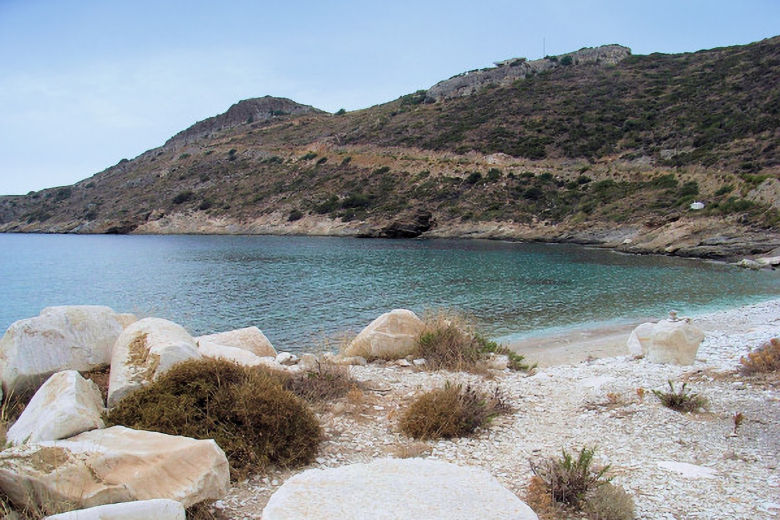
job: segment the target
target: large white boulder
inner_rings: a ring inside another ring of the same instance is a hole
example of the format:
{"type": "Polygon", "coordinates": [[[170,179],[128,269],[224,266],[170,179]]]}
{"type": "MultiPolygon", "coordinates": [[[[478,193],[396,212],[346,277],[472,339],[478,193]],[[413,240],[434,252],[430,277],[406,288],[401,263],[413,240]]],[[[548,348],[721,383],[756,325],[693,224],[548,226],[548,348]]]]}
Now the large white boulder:
{"type": "Polygon", "coordinates": [[[111,308],[103,306],[59,306],[43,308],[39,316],[13,322],[0,341],[0,365],[3,387],[6,392],[12,389],[21,390],[36,386],[53,373],[69,369],[81,371],[91,370],[110,363],[113,345],[127,323],[135,320],[133,315],[115,313],[111,308]]]}
{"type": "Polygon", "coordinates": [[[246,366],[255,366],[263,364],[262,358],[247,350],[218,344],[206,340],[200,339],[198,342],[198,350],[202,356],[214,359],[220,359],[234,362],[246,366]]]}
{"type": "Polygon", "coordinates": [[[259,357],[276,356],[277,352],[270,342],[260,329],[254,326],[250,327],[197,337],[196,340],[200,344],[201,341],[205,341],[223,346],[239,348],[250,352],[259,357]]]}
{"type": "Polygon", "coordinates": [[[186,514],[184,506],[178,501],[167,499],[153,499],[104,505],[90,508],[77,510],[45,517],[45,520],[175,520],[186,520],[186,514]]]}
{"type": "Polygon", "coordinates": [[[403,358],[411,353],[416,349],[419,336],[423,329],[424,325],[414,312],[404,309],[397,309],[387,313],[383,314],[372,322],[358,334],[343,351],[343,357],[360,356],[369,359],[381,358],[390,360],[403,358]]]}
{"type": "Polygon", "coordinates": [[[652,339],[648,347],[647,358],[651,362],[668,364],[687,365],[693,364],[700,344],[705,335],[699,328],[695,326],[689,318],[681,319],[672,318],[658,322],[652,329],[652,339]]]}
{"type": "Polygon", "coordinates": [[[144,318],[127,327],[117,339],[113,351],[109,381],[108,398],[108,406],[112,407],[128,394],[148,384],[171,368],[174,364],[191,359],[201,358],[196,341],[180,325],[161,318],[144,318]]]}
{"type": "Polygon", "coordinates": [[[655,323],[647,322],[639,325],[632,331],[627,342],[628,351],[633,355],[646,355],[652,340],[652,336],[655,323]]]}
{"type": "Polygon", "coordinates": [[[35,442],[68,438],[83,432],[105,427],[101,416],[104,406],[100,391],[94,382],[84,379],[77,371],[69,370],[54,374],[41,386],[32,398],[19,418],[7,432],[7,440],[14,444],[20,444],[24,442],[35,442]]]}
{"type": "Polygon", "coordinates": [[[436,460],[410,459],[381,459],[367,464],[356,464],[328,469],[310,469],[296,475],[285,482],[271,497],[262,514],[263,520],[296,520],[307,518],[322,520],[361,520],[367,518],[374,520],[416,519],[439,520],[537,520],[537,516],[530,508],[485,471],[474,467],[464,467],[436,460]]]}
{"type": "Polygon", "coordinates": [[[65,440],[25,444],[0,451],[0,488],[16,505],[34,510],[39,500],[68,505],[70,509],[80,509],[113,503],[162,498],[179,501],[186,507],[205,500],[221,498],[227,491],[229,483],[229,468],[225,454],[213,440],[199,440],[153,432],[134,430],[120,426],[90,431],[65,440]]]}

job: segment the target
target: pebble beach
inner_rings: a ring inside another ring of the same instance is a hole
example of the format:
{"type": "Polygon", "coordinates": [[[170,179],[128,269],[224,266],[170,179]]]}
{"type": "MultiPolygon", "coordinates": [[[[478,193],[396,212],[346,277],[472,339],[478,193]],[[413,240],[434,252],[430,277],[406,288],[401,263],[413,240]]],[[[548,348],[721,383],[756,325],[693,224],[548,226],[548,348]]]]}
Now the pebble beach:
{"type": "Polygon", "coordinates": [[[529,461],[560,455],[562,449],[577,451],[583,446],[596,447],[596,464],[609,465],[613,482],[623,487],[635,500],[637,519],[768,519],[780,517],[780,382],[775,375],[746,377],[737,371],[740,358],[758,345],[780,335],[780,298],[756,304],[694,317],[694,323],[706,333],[693,366],[658,365],[629,355],[625,344],[630,330],[612,330],[603,336],[591,335],[578,344],[576,333],[555,356],[548,356],[532,373],[496,371],[481,375],[441,371],[433,372],[382,362],[350,367],[352,377],[361,382],[361,389],[316,410],[326,433],[319,455],[312,465],[294,470],[276,468],[234,484],[228,495],[213,506],[228,518],[259,519],[272,493],[292,475],[309,468],[328,468],[389,457],[422,457],[483,468],[523,500],[531,474],[529,461]],[[443,385],[449,381],[491,390],[497,387],[515,411],[497,418],[470,438],[419,442],[398,432],[398,415],[420,393],[443,385]],[[709,401],[707,410],[685,415],[664,407],[651,391],[668,389],[670,379],[678,387],[682,382],[709,401]],[[733,416],[740,412],[746,418],[735,433],[733,416]]]}

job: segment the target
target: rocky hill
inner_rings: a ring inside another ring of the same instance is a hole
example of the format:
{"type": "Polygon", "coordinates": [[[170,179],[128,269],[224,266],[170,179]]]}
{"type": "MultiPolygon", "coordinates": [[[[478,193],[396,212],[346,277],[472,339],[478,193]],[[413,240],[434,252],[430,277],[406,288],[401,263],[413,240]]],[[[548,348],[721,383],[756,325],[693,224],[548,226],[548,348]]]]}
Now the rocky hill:
{"type": "Polygon", "coordinates": [[[222,114],[200,122],[172,137],[163,146],[117,164],[78,183],[19,196],[0,197],[0,232],[153,233],[292,233],[401,237],[436,236],[505,238],[595,243],[630,251],[724,258],[767,252],[779,247],[780,161],[778,157],[780,85],[767,79],[780,76],[780,36],[748,45],[671,55],[633,55],[624,47],[613,45],[530,61],[519,58],[499,62],[495,67],[463,74],[384,104],[351,112],[328,113],[285,99],[267,97],[241,101],[222,114]],[[689,209],[694,201],[703,203],[703,209],[689,209]]]}

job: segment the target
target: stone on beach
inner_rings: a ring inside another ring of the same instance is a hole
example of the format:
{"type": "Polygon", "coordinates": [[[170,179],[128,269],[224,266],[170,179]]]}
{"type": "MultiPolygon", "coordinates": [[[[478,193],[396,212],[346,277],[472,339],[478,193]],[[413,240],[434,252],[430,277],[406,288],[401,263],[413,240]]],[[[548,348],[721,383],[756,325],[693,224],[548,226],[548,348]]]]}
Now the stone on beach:
{"type": "Polygon", "coordinates": [[[206,341],[215,344],[242,349],[252,353],[259,357],[276,356],[277,352],[268,339],[259,328],[253,326],[214,334],[200,336],[195,338],[197,342],[206,341]]]}
{"type": "Polygon", "coordinates": [[[690,319],[668,319],[658,322],[652,329],[652,339],[648,347],[647,357],[650,362],[683,365],[693,364],[700,344],[704,338],[704,334],[700,329],[693,325],[690,319]]]}
{"type": "Polygon", "coordinates": [[[46,517],[44,520],[146,520],[150,519],[159,520],[185,520],[186,514],[184,506],[178,501],[167,499],[152,499],[103,505],[90,508],[77,510],[46,517]]]}
{"type": "Polygon", "coordinates": [[[69,369],[81,371],[91,370],[110,363],[113,345],[127,323],[135,321],[135,317],[127,314],[119,314],[104,306],[79,305],[50,307],[43,309],[39,316],[13,322],[0,341],[0,361],[3,387],[6,392],[12,389],[20,390],[36,386],[53,373],[69,369]]]}
{"type": "Polygon", "coordinates": [[[367,518],[374,520],[409,519],[444,520],[471,520],[475,518],[486,520],[536,520],[537,516],[531,509],[484,470],[435,460],[411,459],[381,459],[367,464],[360,463],[329,469],[310,469],[296,475],[285,482],[271,497],[262,514],[263,520],[296,520],[304,518],[316,518],[320,520],[357,520],[367,518]]]}
{"type": "Polygon", "coordinates": [[[404,309],[396,309],[378,317],[359,333],[344,350],[343,355],[347,357],[359,356],[369,359],[379,358],[391,360],[405,357],[413,352],[417,346],[417,341],[425,325],[412,311],[404,309]]]}
{"type": "Polygon", "coordinates": [[[78,372],[71,370],[54,374],[41,386],[32,398],[19,418],[7,432],[7,440],[14,444],[20,444],[24,442],[35,442],[68,438],[83,432],[104,427],[104,423],[101,417],[104,405],[100,392],[96,384],[83,378],[78,372]]]}
{"type": "Polygon", "coordinates": [[[170,369],[174,364],[191,359],[202,358],[195,341],[183,327],[165,319],[157,318],[145,318],[127,327],[117,339],[111,361],[107,406],[112,407],[129,393],[144,386],[170,369]]]}
{"type": "Polygon", "coordinates": [[[68,504],[73,510],[112,503],[161,498],[177,500],[186,507],[205,500],[221,498],[227,491],[229,482],[228,463],[224,453],[213,440],[199,440],[153,432],[134,430],[120,426],[90,431],[65,440],[26,444],[10,448],[0,453],[0,488],[18,507],[27,507],[33,510],[41,505],[37,501],[42,499],[55,504],[68,504]]]}
{"type": "Polygon", "coordinates": [[[198,350],[202,356],[215,359],[221,359],[231,361],[246,366],[255,366],[263,364],[262,359],[258,356],[250,351],[235,347],[227,346],[200,339],[198,342],[198,350]]]}
{"type": "Polygon", "coordinates": [[[633,355],[646,355],[652,340],[652,333],[656,323],[647,322],[639,325],[632,331],[627,342],[628,351],[633,355]]]}

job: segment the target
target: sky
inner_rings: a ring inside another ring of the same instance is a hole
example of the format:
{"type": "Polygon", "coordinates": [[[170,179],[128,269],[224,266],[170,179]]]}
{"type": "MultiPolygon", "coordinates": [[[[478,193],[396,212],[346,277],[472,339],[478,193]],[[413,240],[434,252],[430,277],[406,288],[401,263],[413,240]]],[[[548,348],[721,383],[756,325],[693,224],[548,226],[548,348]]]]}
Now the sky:
{"type": "Polygon", "coordinates": [[[361,109],[391,100],[468,70],[490,66],[494,62],[513,57],[537,58],[610,43],[626,45],[636,54],[687,52],[754,41],[780,34],[780,1],[776,0],[619,0],[578,0],[385,1],[355,0],[286,1],[44,0],[0,0],[0,194],[15,194],[73,183],[164,143],[170,136],[198,121],[222,112],[241,99],[269,95],[285,97],[329,111],[361,109]]]}

